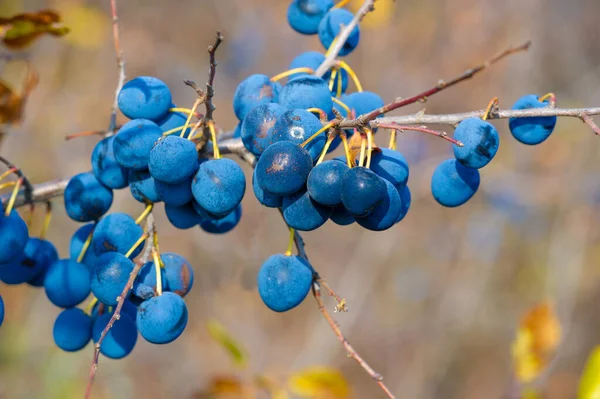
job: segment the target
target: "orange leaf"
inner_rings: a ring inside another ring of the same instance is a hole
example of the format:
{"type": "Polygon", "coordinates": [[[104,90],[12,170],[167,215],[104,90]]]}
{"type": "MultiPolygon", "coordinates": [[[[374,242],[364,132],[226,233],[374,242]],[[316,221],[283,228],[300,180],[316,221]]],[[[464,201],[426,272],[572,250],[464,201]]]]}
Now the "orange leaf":
{"type": "Polygon", "coordinates": [[[70,29],[62,24],[60,15],[54,11],[50,10],[42,10],[34,13],[22,13],[9,18],[0,18],[0,38],[7,47],[11,49],[22,49],[26,47],[43,34],[47,34],[60,37],[66,35],[70,29]]]}
{"type": "Polygon", "coordinates": [[[23,83],[23,87],[21,93],[17,93],[4,82],[0,80],[0,124],[7,124],[11,125],[20,123],[22,119],[25,104],[30,94],[37,85],[39,81],[37,73],[33,69],[28,66],[28,70],[23,83]]]}

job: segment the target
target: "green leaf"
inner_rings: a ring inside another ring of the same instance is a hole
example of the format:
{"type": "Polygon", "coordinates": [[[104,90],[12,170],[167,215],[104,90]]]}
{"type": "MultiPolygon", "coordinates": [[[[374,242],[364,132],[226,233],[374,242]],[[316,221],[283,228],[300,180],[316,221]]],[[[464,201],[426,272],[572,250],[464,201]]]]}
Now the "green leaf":
{"type": "Polygon", "coordinates": [[[236,365],[240,367],[245,367],[247,362],[247,356],[246,352],[241,345],[227,330],[225,326],[215,319],[207,321],[207,327],[209,335],[227,351],[236,365]]]}
{"type": "Polygon", "coordinates": [[[62,23],[60,15],[54,11],[50,10],[42,10],[34,13],[27,13],[19,14],[9,18],[0,18],[0,38],[7,47],[11,49],[22,49],[26,47],[36,39],[45,34],[59,37],[67,34],[71,30],[62,23]]]}

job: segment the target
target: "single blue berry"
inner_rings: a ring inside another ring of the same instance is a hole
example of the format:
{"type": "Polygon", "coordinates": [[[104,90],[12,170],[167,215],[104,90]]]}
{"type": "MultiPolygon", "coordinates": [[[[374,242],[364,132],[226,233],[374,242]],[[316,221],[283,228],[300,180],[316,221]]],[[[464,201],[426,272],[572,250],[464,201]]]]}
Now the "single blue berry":
{"type": "Polygon", "coordinates": [[[433,196],[437,202],[446,207],[456,207],[461,205],[468,201],[478,190],[480,183],[480,176],[477,169],[467,168],[455,159],[448,159],[439,164],[432,175],[431,188],[433,196]]]}
{"type": "MultiPolygon", "coordinates": [[[[289,110],[280,115],[275,124],[272,131],[272,139],[274,142],[281,141],[290,141],[299,145],[303,143],[309,138],[318,132],[323,126],[319,119],[314,114],[303,109],[289,110]]],[[[322,132],[308,143],[304,148],[309,152],[314,162],[318,159],[325,145],[326,139],[326,132],[322,132]]]]}
{"type": "Polygon", "coordinates": [[[195,199],[202,208],[211,214],[217,216],[225,216],[234,210],[241,201],[245,193],[246,182],[244,174],[240,166],[231,159],[222,158],[206,161],[201,164],[192,183],[192,192],[195,199]]]}
{"type": "Polygon", "coordinates": [[[289,80],[279,95],[279,104],[289,109],[300,109],[317,108],[322,110],[328,115],[332,112],[333,106],[333,102],[331,98],[331,93],[326,81],[313,75],[305,75],[289,80]]]}
{"type": "MultiPolygon", "coordinates": [[[[0,266],[0,278],[4,283],[13,285],[32,281],[36,279],[41,275],[44,276],[48,268],[54,261],[58,260],[58,254],[54,246],[48,241],[33,237],[31,237],[27,242],[22,255],[19,259],[7,264],[0,266]]],[[[42,279],[42,284],[37,286],[44,285],[42,279]]]]}
{"type": "Polygon", "coordinates": [[[187,307],[183,299],[179,295],[169,292],[164,292],[162,295],[148,299],[141,304],[137,315],[136,324],[143,338],[151,343],[158,344],[166,344],[171,342],[178,338],[182,333],[187,325],[188,317],[187,307]]]}
{"type": "Polygon", "coordinates": [[[129,186],[132,196],[138,201],[145,204],[158,202],[162,201],[156,189],[155,183],[156,181],[148,170],[129,170],[129,186]]]}
{"type": "Polygon", "coordinates": [[[111,136],[103,139],[97,143],[92,152],[91,160],[92,170],[98,181],[108,188],[115,189],[122,189],[128,185],[128,170],[120,165],[116,160],[114,152],[114,142],[115,136],[111,136]]]}
{"type": "MultiPolygon", "coordinates": [[[[127,253],[143,234],[143,229],[135,223],[135,220],[128,215],[123,213],[113,213],[106,216],[99,221],[96,226],[93,233],[92,240],[93,249],[97,257],[106,252],[118,252],[122,254],[127,253]]],[[[132,257],[136,256],[140,253],[144,246],[143,242],[132,252],[132,257]]]]}
{"type": "Polygon", "coordinates": [[[70,259],[59,259],[50,265],[46,273],[46,277],[44,281],[44,286],[47,297],[53,304],[59,307],[66,308],[74,307],[84,301],[90,293],[90,272],[87,267],[83,264],[70,259]]]}
{"type": "Polygon", "coordinates": [[[383,100],[380,96],[375,93],[367,91],[360,92],[355,92],[348,95],[342,97],[341,100],[343,102],[352,110],[354,110],[356,117],[369,113],[384,106],[385,104],[383,100]]]}
{"type": "Polygon", "coordinates": [[[290,25],[294,30],[302,34],[311,35],[317,33],[320,22],[325,15],[334,5],[333,0],[292,0],[287,11],[287,18],[290,25]]]}
{"type": "Polygon", "coordinates": [[[284,218],[289,227],[301,231],[312,231],[322,226],[329,218],[332,212],[331,208],[319,204],[311,198],[306,190],[301,190],[298,192],[284,197],[282,209],[284,218]]]}
{"type": "Polygon", "coordinates": [[[146,76],[139,76],[125,83],[118,95],[117,100],[119,108],[124,115],[131,119],[143,118],[153,120],[159,120],[165,116],[170,108],[172,99],[170,90],[164,82],[154,77],[146,76]]]}
{"type": "MultiPolygon", "coordinates": [[[[120,359],[126,357],[133,349],[137,341],[138,332],[135,321],[126,313],[121,313],[119,318],[115,322],[102,341],[100,348],[100,353],[109,358],[114,359],[120,359]]],[[[94,343],[98,342],[103,331],[108,324],[112,316],[112,313],[105,313],[97,318],[94,323],[92,331],[92,336],[94,343]]]]}
{"type": "MultiPolygon", "coordinates": [[[[35,250],[34,255],[30,255],[31,259],[35,260],[36,264],[41,265],[40,269],[41,269],[33,279],[28,280],[28,284],[35,287],[43,287],[46,274],[49,266],[59,258],[58,253],[54,245],[50,241],[43,239],[35,239],[36,244],[32,246],[32,250],[35,250]]],[[[28,251],[27,247],[31,245],[28,241],[25,251],[26,255],[28,251]]]]}
{"type": "Polygon", "coordinates": [[[370,169],[379,176],[393,184],[394,186],[399,187],[406,185],[409,177],[409,170],[408,163],[404,156],[399,152],[388,148],[381,148],[381,152],[373,152],[371,160],[370,169]]]}
{"type": "Polygon", "coordinates": [[[312,169],[308,177],[307,184],[308,193],[313,200],[322,205],[333,207],[342,204],[341,196],[342,178],[349,169],[346,163],[329,160],[317,165],[312,169]]]}
{"type": "Polygon", "coordinates": [[[185,204],[180,206],[176,206],[168,204],[165,204],[165,212],[168,219],[175,228],[182,229],[188,229],[193,227],[199,224],[201,220],[201,216],[197,212],[193,205],[194,200],[185,204]]]}
{"type": "Polygon", "coordinates": [[[0,265],[19,260],[22,255],[29,238],[28,229],[26,224],[16,211],[13,210],[8,217],[4,217],[4,211],[0,219],[0,265]]]}
{"type": "Polygon", "coordinates": [[[101,302],[114,307],[118,303],[118,299],[126,285],[130,275],[134,268],[133,262],[122,254],[115,252],[107,252],[98,257],[94,266],[91,271],[91,290],[95,297],[101,302]]]}
{"type": "MultiPolygon", "coordinates": [[[[519,142],[529,145],[536,145],[541,143],[547,139],[554,130],[557,120],[557,116],[550,116],[546,117],[535,117],[509,118],[509,127],[512,134],[519,142]]],[[[549,107],[548,101],[539,101],[538,95],[530,94],[522,97],[516,101],[512,108],[514,110],[519,110],[541,108],[549,107]]]]}
{"type": "Polygon", "coordinates": [[[152,121],[145,119],[135,119],[128,122],[121,127],[114,138],[113,147],[114,155],[116,160],[122,167],[130,169],[141,170],[147,169],[149,160],[150,152],[155,143],[162,137],[162,129],[152,121]]]}
{"type": "Polygon", "coordinates": [[[223,234],[228,232],[235,228],[239,222],[241,218],[242,212],[242,207],[240,203],[231,213],[222,218],[218,219],[202,218],[199,224],[201,229],[209,233],[216,234],[223,234]]]}
{"type": "Polygon", "coordinates": [[[113,194],[112,190],[102,185],[91,171],[85,173],[81,173],[72,177],[66,187],[64,193],[64,202],[66,212],[71,219],[80,222],[85,222],[97,220],[107,212],[112,204],[113,200],[113,194]]]}
{"type": "Polygon", "coordinates": [[[241,138],[245,147],[256,156],[260,156],[265,149],[273,143],[273,128],[277,120],[286,110],[286,108],[276,103],[269,103],[257,106],[250,111],[243,120],[241,130],[241,138]]]}
{"type": "Polygon", "coordinates": [[[232,100],[235,115],[241,122],[251,110],[257,106],[278,101],[278,97],[282,86],[276,82],[272,82],[268,76],[259,74],[254,74],[243,80],[236,89],[232,100]]]}
{"type": "Polygon", "coordinates": [[[193,177],[191,177],[181,183],[173,184],[165,183],[158,180],[154,180],[155,188],[156,193],[161,200],[167,204],[174,206],[180,206],[190,202],[193,198],[191,187],[193,177]]]}
{"type": "MultiPolygon", "coordinates": [[[[348,10],[341,8],[335,8],[326,13],[320,22],[318,28],[318,35],[321,42],[325,49],[329,49],[335,39],[339,33],[343,26],[348,26],[355,16],[348,10]]],[[[350,54],[358,45],[360,38],[360,33],[358,25],[352,31],[339,53],[340,56],[344,56],[350,54]]]]}
{"type": "Polygon", "coordinates": [[[457,160],[466,167],[477,169],[482,168],[490,162],[496,154],[499,146],[499,138],[498,133],[494,126],[489,123],[478,118],[468,118],[459,123],[455,130],[454,138],[463,143],[464,147],[454,146],[454,154],[457,160]]]}
{"type": "MultiPolygon", "coordinates": [[[[302,68],[310,68],[316,71],[319,66],[325,61],[325,55],[322,53],[314,51],[309,51],[299,54],[291,63],[289,69],[302,68]]],[[[348,75],[346,71],[342,69],[339,69],[334,78],[334,84],[331,91],[336,94],[338,87],[338,78],[341,73],[342,79],[342,94],[346,91],[348,84],[348,75]]],[[[323,80],[329,83],[331,78],[332,73],[331,69],[323,75],[323,80]]],[[[308,74],[303,72],[299,72],[289,76],[288,79],[291,79],[308,74]]]]}
{"type": "Polygon", "coordinates": [[[195,173],[198,167],[198,156],[195,143],[187,139],[173,135],[168,136],[157,142],[151,150],[148,165],[150,173],[154,179],[171,184],[181,183],[187,179],[195,173]]]}
{"type": "Polygon", "coordinates": [[[302,147],[289,141],[281,141],[273,144],[267,148],[256,164],[256,180],[261,189],[276,195],[289,195],[294,193],[303,188],[313,165],[312,159],[309,153],[302,147]]]}
{"type": "Polygon", "coordinates": [[[84,348],[91,339],[92,335],[92,326],[93,322],[91,317],[78,308],[71,308],[62,311],[55,321],[53,328],[53,337],[56,344],[59,348],[65,351],[70,352],[78,351],[84,348]]]}
{"type": "MultiPolygon", "coordinates": [[[[179,254],[167,252],[160,255],[160,258],[165,266],[161,268],[162,290],[172,292],[182,297],[188,294],[192,288],[194,280],[194,273],[193,269],[187,260],[179,254]]],[[[155,265],[153,261],[149,261],[143,266],[138,276],[138,282],[151,287],[156,293],[156,284],[157,286],[155,265]]]]}
{"type": "Polygon", "coordinates": [[[355,167],[348,170],[343,176],[342,181],[341,199],[343,204],[348,211],[356,217],[366,217],[383,201],[387,191],[385,180],[380,177],[368,168],[362,167],[355,167]]]}
{"type": "Polygon", "coordinates": [[[376,206],[374,210],[367,216],[363,218],[356,218],[356,222],[363,227],[369,230],[376,231],[382,231],[391,228],[399,218],[402,207],[401,198],[396,188],[388,181],[384,180],[386,187],[386,194],[380,204],[376,206]]]}
{"type": "Polygon", "coordinates": [[[285,312],[299,305],[307,295],[312,285],[313,275],[312,269],[308,262],[297,256],[288,256],[281,254],[277,254],[268,258],[262,266],[258,274],[257,280],[259,295],[267,307],[276,312],[285,312]]]}

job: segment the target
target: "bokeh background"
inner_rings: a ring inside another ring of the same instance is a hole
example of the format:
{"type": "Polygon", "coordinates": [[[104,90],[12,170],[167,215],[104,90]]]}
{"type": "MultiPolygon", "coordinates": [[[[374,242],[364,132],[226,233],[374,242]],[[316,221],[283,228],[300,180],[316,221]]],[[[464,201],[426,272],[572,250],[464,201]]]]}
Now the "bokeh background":
{"type": "MultiPolygon", "coordinates": [[[[600,181],[600,140],[580,120],[563,118],[548,141],[537,147],[522,146],[511,137],[506,121],[494,122],[502,137],[497,159],[482,171],[482,186],[471,202],[458,209],[443,209],[430,195],[430,177],[436,164],[452,155],[449,143],[415,132],[402,134],[397,147],[410,162],[413,205],[405,220],[387,232],[372,233],[355,226],[342,228],[332,223],[304,235],[312,264],[347,301],[350,312],[335,315],[348,339],[400,398],[502,398],[513,389],[511,348],[522,315],[541,301],[552,303],[562,326],[562,339],[551,364],[534,384],[543,398],[574,398],[587,355],[600,340],[598,309],[600,297],[599,239],[600,181]]],[[[378,11],[364,20],[360,47],[347,58],[368,90],[377,92],[386,100],[409,96],[457,74],[505,48],[532,39],[530,52],[513,56],[471,80],[394,114],[413,113],[425,108],[428,113],[452,113],[484,108],[495,95],[506,109],[522,94],[556,92],[560,107],[600,105],[600,3],[596,0],[377,0],[378,11]]],[[[194,398],[217,376],[236,376],[250,381],[255,374],[265,374],[279,380],[310,365],[337,367],[349,382],[354,398],[383,398],[375,383],[346,355],[310,296],[297,308],[283,315],[268,311],[257,294],[255,279],[260,265],[269,255],[285,251],[287,232],[277,212],[260,206],[249,190],[243,202],[244,215],[237,229],[225,236],[212,236],[198,229],[179,231],[170,226],[159,205],[156,212],[162,250],[182,253],[195,267],[195,287],[186,299],[190,313],[189,326],[181,338],[167,346],[153,346],[140,339],[133,353],[123,361],[101,360],[93,398],[194,398]],[[209,320],[219,320],[246,350],[249,361],[245,369],[235,368],[224,348],[211,339],[205,326],[209,320]]],[[[234,128],[236,123],[230,100],[237,83],[252,72],[273,75],[287,69],[291,60],[302,51],[322,49],[317,37],[301,36],[290,29],[285,18],[288,1],[279,0],[123,0],[119,2],[121,37],[129,77],[153,74],[168,83],[179,106],[191,106],[195,94],[181,82],[186,78],[204,83],[208,66],[206,48],[220,28],[226,39],[218,53],[215,118],[221,127],[234,128]]],[[[89,158],[97,137],[63,140],[68,133],[106,129],[117,77],[107,1],[55,0],[3,0],[0,4],[0,16],[47,8],[57,9],[73,31],[63,39],[43,38],[25,52],[40,77],[40,84],[30,97],[22,125],[10,129],[0,152],[22,167],[33,183],[66,176],[90,169],[89,158]]],[[[0,398],[77,398],[83,396],[92,352],[91,345],[79,353],[62,353],[52,342],[52,325],[60,310],[49,303],[41,289],[0,285],[7,308],[6,320],[0,331],[0,398]]],[[[58,198],[49,236],[64,257],[77,224],[67,218],[58,198]]],[[[121,191],[111,209],[138,215],[143,207],[121,191]]],[[[2,78],[18,87],[23,71],[23,63],[2,64],[2,78]]],[[[43,213],[39,211],[31,234],[39,229],[43,213]]],[[[387,132],[379,131],[377,141],[386,145],[387,132]]],[[[362,1],[354,0],[349,7],[356,9],[362,1]]]]}

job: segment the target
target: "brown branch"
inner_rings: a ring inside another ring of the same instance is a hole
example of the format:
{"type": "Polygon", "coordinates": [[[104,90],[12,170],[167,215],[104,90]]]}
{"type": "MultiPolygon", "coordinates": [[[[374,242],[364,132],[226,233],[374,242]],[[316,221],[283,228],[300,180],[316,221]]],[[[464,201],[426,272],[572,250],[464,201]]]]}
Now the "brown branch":
{"type": "Polygon", "coordinates": [[[365,115],[360,116],[354,121],[347,121],[342,123],[340,127],[355,127],[373,120],[380,115],[405,106],[418,102],[422,102],[427,101],[428,97],[468,79],[506,57],[515,53],[528,50],[532,42],[529,41],[517,47],[511,47],[498,54],[481,64],[465,71],[460,75],[448,81],[441,80],[432,88],[409,98],[403,99],[398,99],[384,106],[365,115]]]}
{"type": "MultiPolygon", "coordinates": [[[[139,272],[146,262],[147,262],[151,252],[154,247],[152,239],[149,239],[149,245],[147,245],[141,258],[135,262],[135,266],[130,275],[125,287],[117,299],[117,305],[112,316],[104,330],[102,332],[98,341],[94,346],[94,352],[92,364],[90,370],[89,379],[85,394],[85,399],[89,399],[98,366],[100,350],[101,345],[104,339],[116,321],[120,318],[120,314],[125,301],[127,298],[137,276],[139,272]]],[[[152,212],[146,217],[146,225],[145,232],[150,238],[155,233],[155,224],[152,212]]]]}
{"type": "MultiPolygon", "coordinates": [[[[1,156],[0,157],[0,163],[4,164],[7,168],[17,175],[22,181],[23,185],[22,195],[24,199],[31,203],[33,196],[34,188],[27,177],[25,175],[20,168],[15,165],[7,159],[1,156]]],[[[10,197],[10,195],[3,196],[5,197],[0,197],[2,200],[2,204],[6,204],[10,197]]],[[[15,208],[18,206],[16,201],[13,208],[15,208]]]]}
{"type": "Polygon", "coordinates": [[[213,45],[208,47],[209,58],[210,60],[209,72],[209,76],[208,81],[206,85],[206,102],[205,100],[206,111],[205,120],[212,120],[213,118],[212,114],[215,109],[212,99],[214,96],[214,89],[213,89],[217,63],[215,57],[216,51],[223,40],[224,39],[220,31],[217,31],[215,41],[213,45]]]}
{"type": "Polygon", "coordinates": [[[343,334],[335,321],[324,305],[321,295],[320,285],[318,281],[314,281],[312,288],[313,295],[316,301],[320,311],[330,326],[336,336],[346,351],[349,357],[353,358],[376,382],[388,397],[394,399],[395,397],[390,391],[383,381],[383,377],[372,368],[354,349],[343,334]]]}
{"type": "Polygon", "coordinates": [[[125,64],[124,55],[120,45],[119,28],[117,10],[117,0],[110,0],[112,19],[113,38],[119,75],[112,108],[109,127],[107,132],[109,135],[114,133],[116,126],[116,122],[118,103],[118,96],[125,82],[126,77],[125,72],[125,64]]]}
{"type": "Polygon", "coordinates": [[[581,114],[581,118],[583,122],[589,125],[592,130],[596,135],[600,135],[600,128],[594,121],[590,116],[588,113],[585,112],[581,114]]]}
{"type": "Polygon", "coordinates": [[[374,4],[376,0],[366,0],[355,15],[352,21],[340,31],[334,42],[332,47],[327,51],[326,58],[320,66],[315,70],[315,76],[321,77],[336,63],[336,58],[343,47],[354,28],[357,26],[368,13],[374,10],[374,4]]]}
{"type": "Polygon", "coordinates": [[[396,123],[378,123],[378,119],[372,122],[376,122],[373,127],[379,127],[387,129],[393,129],[403,131],[415,131],[430,134],[441,138],[457,146],[462,147],[463,143],[449,136],[446,132],[433,130],[429,129],[425,126],[420,126],[400,125],[396,123]]]}

